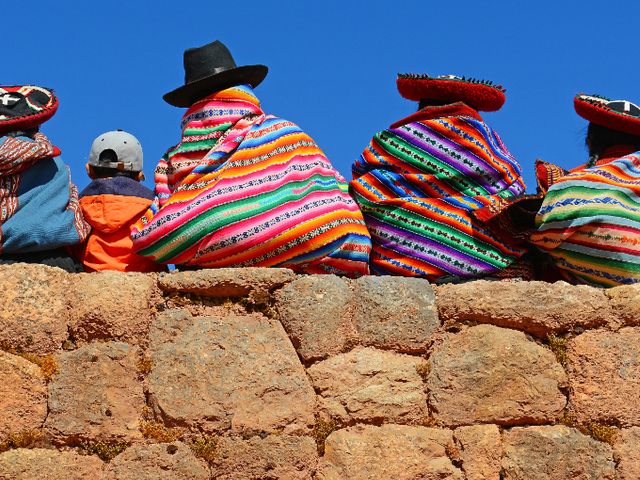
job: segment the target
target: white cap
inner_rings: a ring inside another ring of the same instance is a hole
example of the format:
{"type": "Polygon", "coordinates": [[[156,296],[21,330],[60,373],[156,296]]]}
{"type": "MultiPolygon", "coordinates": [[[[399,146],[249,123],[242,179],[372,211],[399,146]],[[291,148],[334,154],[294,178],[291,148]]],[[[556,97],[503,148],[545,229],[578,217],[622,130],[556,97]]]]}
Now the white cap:
{"type": "Polygon", "coordinates": [[[132,135],[122,130],[117,130],[104,133],[95,139],[92,145],[89,157],[89,164],[93,166],[110,168],[124,171],[139,172],[143,170],[143,154],[140,142],[132,135]]]}

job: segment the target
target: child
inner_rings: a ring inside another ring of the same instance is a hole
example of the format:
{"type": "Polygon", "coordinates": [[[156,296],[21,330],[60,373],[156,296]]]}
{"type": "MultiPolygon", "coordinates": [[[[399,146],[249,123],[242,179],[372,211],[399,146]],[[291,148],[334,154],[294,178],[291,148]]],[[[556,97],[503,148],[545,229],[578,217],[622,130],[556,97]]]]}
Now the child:
{"type": "Polygon", "coordinates": [[[153,192],[138,182],[144,179],[142,146],[134,136],[121,130],[104,133],[94,140],[86,167],[87,172],[92,181],[80,194],[80,204],[85,218],[93,229],[86,242],[78,249],[77,254],[86,271],[112,270],[145,272],[162,271],[163,267],[133,252],[130,236],[130,228],[150,206],[154,197],[153,192]]]}
{"type": "Polygon", "coordinates": [[[52,90],[32,85],[0,87],[0,265],[20,262],[44,264],[61,268],[70,272],[82,271],[81,267],[70,254],[69,247],[85,240],[90,228],[83,220],[78,201],[77,189],[71,181],[69,169],[58,157],[60,152],[38,128],[54,115],[59,101],[52,90]]]}

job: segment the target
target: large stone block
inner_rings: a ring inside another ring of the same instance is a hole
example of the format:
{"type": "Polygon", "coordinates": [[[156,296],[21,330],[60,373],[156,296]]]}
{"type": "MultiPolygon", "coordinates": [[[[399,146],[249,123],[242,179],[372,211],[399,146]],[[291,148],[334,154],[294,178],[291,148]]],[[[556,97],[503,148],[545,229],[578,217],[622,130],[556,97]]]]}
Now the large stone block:
{"type": "Polygon", "coordinates": [[[78,453],[71,451],[60,452],[55,450],[43,449],[16,449],[0,454],[0,479],[5,480],[84,480],[88,479],[99,480],[111,479],[105,475],[103,462],[96,456],[79,455],[78,453]]]}
{"type": "Polygon", "coordinates": [[[271,292],[294,280],[297,276],[292,270],[273,268],[233,268],[205,269],[190,271],[183,271],[160,275],[159,285],[162,290],[171,293],[188,293],[202,296],[223,298],[228,297],[239,297],[252,296],[262,299],[271,292]]]}
{"type": "Polygon", "coordinates": [[[0,284],[3,290],[0,300],[0,344],[5,344],[20,351],[42,354],[50,353],[59,350],[68,336],[68,325],[70,306],[67,299],[68,283],[68,275],[60,269],[41,265],[15,264],[0,266],[0,284]]]}
{"type": "Polygon", "coordinates": [[[392,479],[396,480],[437,479],[462,480],[464,476],[460,470],[455,467],[447,455],[447,450],[453,448],[453,440],[451,431],[423,427],[403,426],[387,424],[381,427],[369,426],[356,426],[334,432],[326,439],[325,454],[320,463],[317,478],[323,480],[341,480],[345,479],[356,480],[392,479]]]}
{"type": "Polygon", "coordinates": [[[356,280],[345,280],[332,275],[300,277],[277,293],[277,306],[279,317],[301,358],[307,363],[321,360],[349,349],[355,345],[369,346],[405,353],[425,353],[439,324],[432,287],[426,280],[412,278],[364,276],[356,280]]]}
{"type": "Polygon", "coordinates": [[[459,454],[466,480],[500,480],[501,465],[501,461],[503,453],[501,435],[497,425],[474,425],[470,426],[460,427],[454,431],[454,436],[459,454]]]}
{"type": "Polygon", "coordinates": [[[566,404],[566,398],[561,391],[567,384],[566,374],[551,351],[527,339],[524,333],[488,325],[479,325],[467,329],[457,334],[448,334],[442,344],[438,346],[430,358],[431,367],[427,382],[430,406],[436,419],[449,426],[469,425],[479,423],[493,423],[501,425],[513,425],[550,422],[557,418],[566,404]]]}
{"type": "Polygon", "coordinates": [[[369,348],[357,348],[348,353],[335,356],[314,365],[308,369],[315,390],[320,396],[319,410],[322,416],[336,420],[342,424],[357,422],[367,423],[382,422],[416,424],[428,416],[426,396],[423,381],[416,369],[423,361],[417,357],[369,348]]]}
{"type": "Polygon", "coordinates": [[[145,398],[142,385],[138,378],[137,364],[138,352],[137,348],[118,342],[100,344],[94,343],[71,352],[63,353],[58,356],[60,371],[49,385],[49,414],[44,426],[57,442],[73,444],[83,441],[129,442],[141,438],[138,422],[145,404],[145,398]]]}
{"type": "Polygon", "coordinates": [[[636,480],[640,479],[640,427],[631,427],[633,428],[624,429],[617,435],[614,446],[614,458],[617,463],[617,480],[636,480]]]}
{"type": "Polygon", "coordinates": [[[183,442],[175,442],[171,443],[147,444],[138,444],[130,447],[110,462],[107,471],[114,480],[206,480],[210,478],[209,470],[205,463],[194,456],[191,450],[183,442]]]}
{"type": "Polygon", "coordinates": [[[314,422],[313,410],[315,402],[314,392],[293,347],[280,323],[258,314],[239,316],[231,313],[217,317],[191,317],[188,313],[178,310],[171,310],[160,316],[152,326],[150,337],[150,354],[154,366],[148,377],[150,394],[155,407],[170,424],[178,424],[211,433],[229,430],[242,433],[281,431],[285,433],[298,433],[307,431],[314,422]]]}
{"type": "Polygon", "coordinates": [[[99,272],[72,276],[70,297],[73,305],[73,318],[70,324],[70,330],[73,336],[82,343],[97,339],[126,341],[131,344],[145,344],[153,315],[151,308],[159,298],[159,293],[153,276],[137,273],[126,273],[111,271],[99,272]]]}
{"type": "Polygon", "coordinates": [[[515,428],[503,434],[504,448],[505,454],[503,460],[503,480],[564,480],[573,479],[596,480],[615,480],[615,468],[611,449],[609,445],[597,441],[574,429],[563,426],[541,426],[538,427],[515,428]]]}
{"type": "Polygon", "coordinates": [[[44,422],[47,414],[47,386],[40,368],[34,364],[20,357],[0,351],[0,441],[10,434],[40,428],[44,422]]]}
{"type": "Polygon", "coordinates": [[[342,352],[349,343],[353,343],[357,334],[351,320],[352,293],[347,281],[333,275],[303,276],[283,288],[277,295],[277,307],[280,320],[289,335],[300,357],[306,362],[316,361],[342,352]]]}
{"type": "Polygon", "coordinates": [[[422,353],[426,352],[433,334],[440,324],[438,317],[434,292],[430,284],[425,279],[384,276],[363,276],[352,283],[354,291],[353,313],[356,327],[361,344],[406,353],[422,353]]]}
{"type": "Polygon", "coordinates": [[[615,332],[601,330],[587,332],[572,339],[569,344],[568,358],[570,387],[570,400],[579,421],[585,422],[594,421],[640,426],[640,410],[635,400],[640,394],[640,328],[628,327],[615,332]]]}
{"type": "Polygon", "coordinates": [[[484,323],[520,330],[543,337],[550,333],[566,332],[581,328],[591,328],[603,325],[615,319],[608,301],[603,290],[587,286],[572,286],[564,282],[549,283],[543,282],[499,281],[475,281],[461,284],[442,285],[437,288],[437,300],[440,317],[443,322],[448,324],[461,322],[484,323]]]}
{"type": "Polygon", "coordinates": [[[311,480],[316,470],[318,459],[316,445],[313,439],[309,437],[297,437],[282,435],[270,435],[265,438],[255,437],[247,440],[228,438],[221,438],[216,451],[216,456],[212,466],[212,477],[221,480],[270,479],[305,480],[311,480]]]}

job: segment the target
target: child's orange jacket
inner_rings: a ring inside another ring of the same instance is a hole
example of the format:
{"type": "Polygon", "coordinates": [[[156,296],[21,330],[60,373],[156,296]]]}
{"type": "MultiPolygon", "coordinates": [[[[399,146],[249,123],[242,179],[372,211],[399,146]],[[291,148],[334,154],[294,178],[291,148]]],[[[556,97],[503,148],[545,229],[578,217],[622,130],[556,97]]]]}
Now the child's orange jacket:
{"type": "Polygon", "coordinates": [[[127,177],[116,177],[95,180],[84,189],[80,196],[80,203],[85,220],[91,225],[92,230],[85,243],[76,248],[77,259],[83,263],[86,272],[105,270],[144,272],[164,271],[167,267],[155,263],[144,257],[139,256],[132,251],[132,241],[130,237],[130,226],[139,219],[152,203],[153,192],[138,182],[127,177]]]}

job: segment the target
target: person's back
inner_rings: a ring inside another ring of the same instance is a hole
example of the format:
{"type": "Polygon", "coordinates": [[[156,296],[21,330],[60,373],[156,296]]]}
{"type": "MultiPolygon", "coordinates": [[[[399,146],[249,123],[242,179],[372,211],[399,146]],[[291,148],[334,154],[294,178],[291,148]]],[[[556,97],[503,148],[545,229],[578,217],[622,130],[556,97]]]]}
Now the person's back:
{"type": "Polygon", "coordinates": [[[590,121],[586,141],[590,157],[588,162],[556,180],[549,188],[536,218],[537,230],[530,239],[548,258],[562,278],[568,281],[606,287],[640,282],[640,108],[628,101],[613,101],[597,96],[580,94],[575,97],[574,104],[578,114],[590,121]]]}
{"type": "Polygon", "coordinates": [[[417,112],[377,133],[353,165],[352,194],[361,208],[373,241],[371,260],[371,273],[422,277],[434,282],[454,281],[502,274],[527,251],[505,228],[493,229],[487,222],[525,190],[519,165],[503,144],[496,132],[485,123],[478,111],[497,111],[506,100],[502,88],[453,76],[433,77],[418,75],[400,75],[397,82],[401,96],[421,103],[417,112]]]}
{"type": "Polygon", "coordinates": [[[186,84],[164,96],[166,102],[179,107],[189,107],[182,119],[182,138],[179,144],[168,151],[158,164],[155,175],[157,199],[147,213],[132,229],[134,248],[141,254],[162,263],[177,264],[184,268],[259,267],[287,268],[303,273],[333,273],[356,277],[368,273],[369,236],[360,211],[348,192],[347,184],[314,141],[294,123],[265,113],[253,90],[267,74],[266,66],[257,65],[236,67],[229,51],[220,41],[185,51],[186,84]]]}
{"type": "Polygon", "coordinates": [[[42,87],[27,85],[0,87],[0,264],[8,264],[22,262],[43,264],[59,267],[71,272],[81,271],[81,267],[70,255],[69,248],[81,242],[89,232],[89,227],[84,221],[78,204],[77,189],[71,181],[69,168],[59,159],[60,151],[44,134],[39,132],[40,125],[52,117],[57,110],[58,100],[53,91],[42,87]]]}
{"type": "Polygon", "coordinates": [[[86,271],[96,271],[109,270],[142,272],[163,271],[164,267],[134,253],[130,236],[130,228],[144,213],[153,201],[154,193],[139,182],[143,179],[142,168],[142,149],[137,139],[128,133],[120,131],[106,133],[98,137],[93,143],[86,169],[92,181],[80,194],[80,203],[84,217],[93,229],[85,243],[79,246],[76,252],[86,271]]]}

